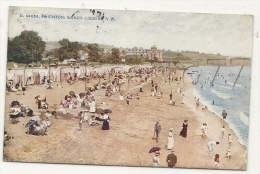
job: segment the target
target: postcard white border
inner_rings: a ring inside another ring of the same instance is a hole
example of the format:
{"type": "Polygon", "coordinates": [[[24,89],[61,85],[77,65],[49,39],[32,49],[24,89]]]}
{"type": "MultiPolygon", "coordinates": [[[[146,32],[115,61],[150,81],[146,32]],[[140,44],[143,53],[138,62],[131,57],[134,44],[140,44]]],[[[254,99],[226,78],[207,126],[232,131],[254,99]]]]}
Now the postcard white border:
{"type": "MultiPolygon", "coordinates": [[[[244,172],[238,171],[226,171],[190,169],[165,169],[134,167],[115,167],[95,166],[77,165],[35,164],[25,163],[3,162],[2,157],[3,148],[0,144],[0,173],[3,174],[20,174],[37,173],[52,174],[60,173],[64,174],[79,173],[130,173],[147,173],[152,174],[161,172],[166,174],[175,173],[177,174],[185,172],[187,174],[206,174],[210,172],[213,174],[224,173],[253,173],[259,173],[259,131],[259,110],[260,106],[259,99],[260,98],[259,91],[260,87],[259,86],[259,64],[259,36],[256,38],[256,33],[260,31],[259,22],[260,1],[233,1],[235,0],[223,1],[212,0],[204,1],[141,1],[89,1],[82,1],[76,0],[70,1],[26,1],[0,0],[0,11],[1,15],[0,26],[0,65],[1,69],[0,84],[0,99],[1,103],[0,108],[1,113],[0,122],[0,130],[3,131],[5,91],[5,83],[6,63],[8,20],[8,6],[19,6],[42,7],[67,8],[106,9],[131,10],[154,11],[185,12],[210,13],[231,14],[246,14],[254,16],[254,41],[252,69],[253,69],[252,76],[251,109],[251,113],[249,131],[249,147],[248,170],[244,172]]],[[[2,133],[0,133],[0,139],[2,143],[2,133]]]]}

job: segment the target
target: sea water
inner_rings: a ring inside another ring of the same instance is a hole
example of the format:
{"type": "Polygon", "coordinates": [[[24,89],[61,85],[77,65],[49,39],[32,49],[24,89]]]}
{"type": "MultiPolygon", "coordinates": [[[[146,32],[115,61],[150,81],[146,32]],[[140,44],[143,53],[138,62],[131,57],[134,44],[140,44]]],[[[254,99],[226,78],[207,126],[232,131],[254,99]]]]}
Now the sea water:
{"type": "Polygon", "coordinates": [[[191,67],[185,72],[191,77],[194,82],[194,93],[195,95],[203,105],[207,106],[208,110],[215,113],[218,116],[222,118],[222,111],[224,110],[228,113],[226,120],[230,127],[235,133],[237,137],[241,144],[247,146],[248,138],[249,122],[250,96],[251,74],[251,67],[249,66],[209,66],[199,66],[197,67],[191,67]]]}

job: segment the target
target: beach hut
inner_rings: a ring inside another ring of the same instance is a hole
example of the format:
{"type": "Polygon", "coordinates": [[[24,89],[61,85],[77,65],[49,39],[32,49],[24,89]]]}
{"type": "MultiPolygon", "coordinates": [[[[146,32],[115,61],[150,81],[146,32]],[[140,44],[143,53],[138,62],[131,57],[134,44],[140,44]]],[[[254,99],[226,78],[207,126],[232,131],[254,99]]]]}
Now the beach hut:
{"type": "Polygon", "coordinates": [[[60,64],[68,64],[68,60],[66,59],[60,64]]]}
{"type": "Polygon", "coordinates": [[[74,64],[78,61],[72,58],[71,58],[67,60],[69,64],[74,64]]]}

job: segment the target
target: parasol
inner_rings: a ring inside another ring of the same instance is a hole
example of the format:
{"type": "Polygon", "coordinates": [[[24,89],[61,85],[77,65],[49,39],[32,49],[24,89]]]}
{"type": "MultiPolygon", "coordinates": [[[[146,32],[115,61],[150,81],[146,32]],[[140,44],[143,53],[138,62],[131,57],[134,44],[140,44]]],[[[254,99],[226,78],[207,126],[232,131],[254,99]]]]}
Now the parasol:
{"type": "Polygon", "coordinates": [[[76,94],[75,93],[74,91],[70,91],[69,93],[71,96],[76,94]]]}
{"type": "Polygon", "coordinates": [[[107,113],[112,113],[112,110],[108,109],[104,109],[104,112],[107,113]]]}
{"type": "Polygon", "coordinates": [[[13,107],[16,105],[20,106],[20,103],[17,101],[13,101],[11,104],[12,108],[13,107]]]}
{"type": "Polygon", "coordinates": [[[29,127],[35,124],[36,121],[34,120],[30,120],[25,126],[25,127],[29,127]]]}
{"type": "Polygon", "coordinates": [[[150,153],[152,153],[160,150],[160,148],[158,147],[154,147],[150,149],[149,152],[150,153]]]}
{"type": "Polygon", "coordinates": [[[104,112],[102,108],[97,108],[96,111],[97,114],[100,114],[104,112]]]}

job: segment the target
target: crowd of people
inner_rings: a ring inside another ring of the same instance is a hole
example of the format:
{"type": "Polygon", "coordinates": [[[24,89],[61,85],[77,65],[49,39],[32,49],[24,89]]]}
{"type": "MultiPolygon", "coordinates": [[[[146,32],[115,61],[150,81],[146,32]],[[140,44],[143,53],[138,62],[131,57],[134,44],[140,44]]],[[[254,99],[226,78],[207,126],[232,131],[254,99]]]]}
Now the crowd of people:
{"type": "MultiPolygon", "coordinates": [[[[126,101],[126,106],[130,105],[130,101],[134,99],[141,100],[140,94],[144,91],[144,82],[148,82],[148,78],[150,77],[151,93],[151,97],[158,99],[162,99],[165,95],[162,86],[163,82],[154,82],[152,75],[164,74],[167,70],[166,68],[163,70],[157,70],[154,68],[140,68],[142,69],[132,70],[131,73],[126,72],[122,73],[114,72],[109,72],[109,75],[116,77],[111,82],[99,84],[95,84],[93,88],[89,87],[87,92],[76,94],[72,91],[69,92],[59,104],[58,108],[51,112],[47,110],[49,107],[46,98],[42,98],[38,94],[35,98],[38,109],[47,109],[43,117],[39,117],[39,120],[30,120],[27,133],[35,135],[46,135],[47,130],[52,124],[50,119],[53,115],[55,117],[77,112],[77,115],[73,115],[73,118],[77,119],[78,129],[80,131],[84,131],[84,125],[93,126],[101,127],[101,130],[109,130],[111,118],[110,118],[112,111],[104,108],[97,108],[98,103],[102,103],[102,101],[98,101],[95,99],[94,92],[104,88],[104,96],[107,97],[120,93],[118,99],[126,101]],[[137,82],[138,91],[134,92],[128,91],[125,96],[120,90],[120,85],[130,80],[135,83],[137,82]],[[139,82],[135,79],[131,79],[132,76],[139,77],[139,82]]],[[[174,147],[174,128],[170,127],[167,138],[167,150],[171,152],[166,158],[166,161],[169,167],[174,167],[177,163],[177,156],[174,154],[176,150],[174,147]]],[[[14,105],[11,109],[13,113],[11,115],[27,116],[31,117],[35,116],[34,112],[29,107],[25,107],[22,105],[14,105]]],[[[180,86],[177,91],[173,92],[173,87],[169,93],[169,105],[176,105],[176,99],[175,95],[180,95],[180,104],[185,104],[185,97],[183,89],[180,86]]],[[[156,142],[160,142],[160,133],[162,128],[158,120],[154,127],[154,134],[153,138],[156,142]]],[[[186,118],[183,122],[179,135],[184,138],[188,138],[188,121],[186,118]]],[[[169,71],[173,74],[165,78],[165,83],[169,81],[179,81],[183,80],[182,78],[177,76],[175,71],[169,71]]],[[[204,139],[210,138],[207,132],[209,128],[207,123],[203,123],[201,127],[202,132],[201,137],[204,139]]],[[[218,141],[209,141],[206,145],[211,156],[213,152],[213,147],[221,143],[218,141]]],[[[153,160],[153,166],[158,167],[160,166],[160,152],[156,151],[153,160]]],[[[220,154],[215,154],[214,161],[215,166],[218,167],[220,163],[220,154]]],[[[232,135],[228,134],[228,141],[230,147],[233,140],[232,135]]],[[[231,150],[229,149],[225,155],[229,160],[231,157],[231,150]]],[[[73,82],[70,74],[66,82],[71,84],[73,82]]],[[[223,126],[221,130],[222,134],[222,137],[225,136],[225,127],[223,126]]],[[[225,120],[227,115],[224,109],[222,115],[225,120]]],[[[199,106],[199,99],[196,99],[196,105],[199,106]]],[[[107,77],[106,74],[103,78],[107,77]]]]}
{"type": "MultiPolygon", "coordinates": [[[[226,142],[228,145],[229,143],[229,147],[228,151],[221,154],[216,153],[214,156],[213,161],[212,167],[219,168],[221,162],[220,161],[220,156],[228,158],[226,159],[231,159],[231,152],[230,148],[233,140],[231,133],[230,133],[226,135],[225,132],[225,126],[224,126],[220,129],[222,140],[227,135],[226,142]]],[[[175,167],[175,166],[177,162],[177,157],[174,153],[176,149],[174,151],[174,139],[173,128],[170,128],[169,131],[167,139],[167,147],[166,149],[171,151],[171,153],[167,156],[166,161],[168,163],[168,167],[175,167]]],[[[177,101],[173,99],[173,95],[180,95],[181,102],[181,104],[185,104],[185,96],[182,88],[180,87],[179,87],[176,94],[174,94],[173,89],[171,89],[169,96],[169,103],[173,106],[176,102],[177,101]]],[[[157,96],[157,98],[161,98],[162,96],[162,91],[159,91],[159,89],[162,84],[163,83],[156,83],[155,84],[153,80],[151,80],[151,96],[157,96]]],[[[151,138],[157,142],[159,141],[160,133],[162,129],[162,128],[160,124],[158,120],[154,126],[154,136],[151,138]]],[[[185,119],[182,124],[182,128],[180,131],[179,136],[184,137],[182,138],[186,138],[189,136],[187,136],[189,131],[188,126],[188,121],[189,120],[185,119]]],[[[208,150],[210,156],[213,155],[214,150],[214,146],[220,145],[220,141],[215,141],[211,140],[206,143],[206,146],[208,150]]],[[[201,129],[201,138],[206,139],[210,139],[211,137],[210,138],[208,134],[208,130],[209,128],[208,123],[203,123],[200,129],[201,129]]],[[[155,167],[159,167],[160,165],[160,151],[156,151],[154,157],[152,158],[153,166],[155,167]]],[[[196,107],[197,109],[199,107],[200,103],[199,99],[195,97],[195,101],[196,107]]],[[[227,114],[225,110],[223,110],[222,114],[223,120],[227,118],[227,114]]],[[[206,109],[207,109],[207,107],[203,105],[202,107],[202,111],[206,109]]]]}

